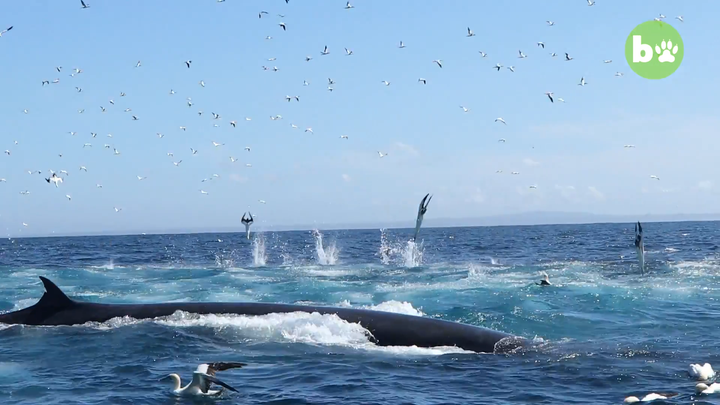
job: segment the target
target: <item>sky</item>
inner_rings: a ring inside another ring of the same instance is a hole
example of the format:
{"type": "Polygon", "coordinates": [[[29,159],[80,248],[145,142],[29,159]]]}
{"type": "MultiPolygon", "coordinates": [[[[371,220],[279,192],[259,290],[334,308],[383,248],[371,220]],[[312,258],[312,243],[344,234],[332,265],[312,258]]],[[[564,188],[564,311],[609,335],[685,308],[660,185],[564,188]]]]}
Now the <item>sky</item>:
{"type": "Polygon", "coordinates": [[[425,218],[467,218],[540,211],[587,212],[604,215],[717,214],[720,105],[716,99],[720,83],[706,68],[720,65],[713,34],[720,5],[713,2],[599,0],[590,8],[585,0],[536,2],[357,0],[349,10],[341,0],[204,1],[88,1],[89,9],[68,1],[0,2],[0,27],[14,26],[0,38],[0,123],[0,150],[10,149],[0,160],[0,229],[11,235],[243,228],[240,219],[245,210],[254,213],[256,229],[311,224],[320,228],[338,223],[405,222],[412,228],[420,199],[428,192],[434,195],[425,218]],[[661,15],[681,33],[686,49],[682,64],[674,74],[662,80],[643,79],[630,70],[624,56],[624,42],[635,25],[661,15]],[[50,170],[70,172],[58,188],[44,181],[50,170]],[[566,100],[550,104],[545,91],[566,100]],[[493,69],[496,63],[515,67],[515,71],[493,69]],[[566,51],[575,59],[566,63],[562,57],[566,51]],[[467,38],[468,26],[477,35],[467,38]],[[74,67],[83,72],[70,77],[74,67]],[[40,85],[58,78],[58,84],[40,85]]]}

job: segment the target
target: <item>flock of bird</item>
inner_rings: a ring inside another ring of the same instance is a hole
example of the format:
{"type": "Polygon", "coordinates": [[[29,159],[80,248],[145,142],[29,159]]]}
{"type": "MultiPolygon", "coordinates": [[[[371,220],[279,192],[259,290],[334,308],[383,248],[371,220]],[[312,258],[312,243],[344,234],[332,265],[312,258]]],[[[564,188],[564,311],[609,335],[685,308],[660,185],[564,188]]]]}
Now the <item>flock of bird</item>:
{"type": "MultiPolygon", "coordinates": [[[[45,181],[58,189],[69,180],[71,173],[67,170],[48,170],[47,177],[43,176],[45,181]]],[[[103,143],[103,148],[110,150],[113,156],[121,156],[121,151],[113,144],[113,134],[106,134],[109,143],[103,143]]],[[[61,78],[39,80],[42,87],[61,85],[61,78]]],[[[565,102],[564,98],[556,96],[554,92],[548,90],[545,95],[550,103],[565,102]]],[[[172,152],[167,152],[167,157],[171,158],[174,166],[178,167],[183,163],[183,159],[172,152]]],[[[112,98],[108,100],[108,105],[98,106],[101,114],[115,107],[116,101],[112,98]]],[[[128,105],[123,110],[133,122],[141,119],[128,105]]],[[[517,68],[513,65],[506,66],[499,63],[491,67],[499,72],[504,68],[511,72],[515,72],[517,68]]],[[[178,68],[193,69],[193,60],[178,60],[178,68]]],[[[15,35],[17,31],[11,32],[13,25],[0,32],[0,46],[9,33],[15,35]]],[[[219,113],[210,112],[214,127],[219,126],[222,118],[219,113]]],[[[300,95],[286,95],[284,99],[287,103],[300,102],[300,95]]],[[[13,148],[18,147],[18,140],[4,151],[6,158],[12,158],[13,148]]],[[[74,68],[68,75],[73,78],[85,74],[81,68],[74,68]]],[[[332,53],[329,47],[325,45],[319,52],[322,58],[332,53]]],[[[443,69],[443,59],[436,59],[428,62],[433,64],[439,69],[443,69]]],[[[126,104],[126,92],[118,92],[118,103],[126,104]]],[[[334,91],[335,80],[327,78],[327,91],[334,91]]],[[[284,32],[293,29],[284,22],[278,22],[278,27],[284,32]]],[[[573,63],[574,58],[568,52],[564,52],[564,62],[573,63]]],[[[505,126],[511,125],[502,117],[497,117],[494,122],[505,126]]],[[[390,156],[387,151],[377,150],[377,156],[382,159],[390,156]]],[[[590,85],[584,76],[578,80],[578,87],[590,85]]],[[[200,180],[204,183],[219,178],[218,173],[200,180]]],[[[529,55],[519,49],[517,59],[526,59],[529,55]]],[[[428,79],[421,77],[416,80],[419,85],[428,85],[428,79]]],[[[475,32],[467,26],[466,37],[476,37],[475,32]]],[[[212,141],[213,148],[222,148],[226,143],[212,141]]],[[[194,104],[192,98],[187,96],[185,103],[190,109],[194,104]]],[[[82,148],[94,148],[93,142],[82,142],[82,148]]],[[[545,50],[546,46],[545,42],[540,41],[535,43],[539,49],[545,50]]],[[[270,14],[263,10],[258,13],[258,18],[262,19],[270,14]]],[[[261,66],[263,70],[279,71],[278,67],[261,66]]],[[[345,56],[353,56],[353,50],[344,47],[345,56]]],[[[197,155],[200,149],[190,148],[189,156],[197,155]]],[[[81,8],[85,10],[91,8],[89,4],[81,0],[81,8]]],[[[55,73],[61,73],[65,71],[62,66],[54,66],[55,73]]],[[[281,115],[271,115],[270,119],[276,121],[284,119],[281,115]]],[[[356,7],[348,1],[345,5],[345,10],[351,10],[356,7]]],[[[233,164],[239,160],[235,155],[226,157],[233,164]]],[[[401,39],[396,46],[400,49],[406,48],[406,44],[401,39]]],[[[200,188],[196,191],[204,195],[210,194],[205,188],[200,188]]],[[[238,125],[237,120],[230,120],[228,125],[234,128],[238,125]]],[[[470,113],[470,108],[460,105],[462,113],[470,113]]],[[[79,171],[88,172],[87,166],[78,164],[79,171]]],[[[142,61],[138,60],[134,66],[137,70],[142,68],[142,61]]],[[[312,127],[305,127],[304,133],[314,134],[312,127]]],[[[488,54],[480,49],[479,54],[481,58],[488,58],[488,54]]],[[[204,80],[198,80],[198,86],[203,89],[206,85],[204,80]]],[[[100,136],[95,132],[90,132],[91,141],[100,136]]],[[[18,190],[21,195],[30,195],[30,190],[18,190]]],[[[381,80],[383,86],[391,86],[391,81],[381,80]]],[[[349,140],[349,135],[339,135],[340,140],[349,140]]],[[[147,176],[136,175],[139,182],[145,180],[147,176]]],[[[83,87],[73,86],[76,92],[83,92],[83,87]]],[[[550,27],[555,26],[555,22],[549,20],[545,23],[550,27]]],[[[8,179],[0,177],[0,183],[10,183],[8,179]]],[[[122,207],[114,206],[114,212],[122,212],[122,207]]],[[[43,171],[27,171],[31,174],[43,174],[43,171]]],[[[312,61],[313,57],[309,55],[304,58],[306,62],[312,61]]],[[[249,154],[252,149],[247,145],[243,150],[249,154]]],[[[660,21],[666,17],[662,14],[654,19],[660,21]]],[[[653,180],[661,180],[657,175],[649,175],[653,180]]],[[[535,183],[528,187],[533,190],[539,188],[535,183]]],[[[611,58],[601,61],[606,64],[612,63],[611,58]]],[[[617,71],[614,76],[622,77],[624,73],[617,71]]],[[[74,131],[67,132],[73,137],[79,134],[74,131]]],[[[588,0],[588,6],[596,5],[593,0],[588,0]]],[[[558,54],[550,51],[549,56],[555,58],[558,54]]],[[[175,91],[171,88],[168,95],[175,96],[175,91]]],[[[163,138],[165,134],[157,132],[157,138],[163,138]]],[[[291,129],[298,129],[297,125],[290,123],[291,129]]],[[[187,126],[179,126],[179,130],[186,131],[187,126]]],[[[72,196],[66,193],[66,199],[72,201],[72,196]]],[[[508,139],[500,138],[498,142],[505,143],[508,139]]],[[[677,16],[677,20],[684,22],[683,16],[677,16]]],[[[519,171],[512,171],[511,175],[520,175],[519,171]]],[[[635,145],[624,145],[625,148],[635,148],[635,145]]],[[[196,114],[203,116],[204,112],[200,109],[196,114]]],[[[79,114],[85,113],[85,109],[78,109],[79,114]]],[[[25,109],[21,113],[30,114],[29,110],[25,109]]],[[[253,165],[248,162],[244,165],[249,168],[253,165]]],[[[103,188],[102,184],[97,183],[96,188],[103,188]]],[[[307,86],[310,84],[305,80],[302,85],[307,86]]],[[[27,222],[22,222],[22,226],[29,226],[27,222]]],[[[277,58],[269,58],[268,61],[272,62],[277,58]]],[[[245,117],[245,121],[250,121],[251,117],[245,117]]],[[[217,0],[219,4],[226,0],[217,0]]],[[[265,200],[258,200],[263,205],[265,200]]],[[[270,35],[265,39],[273,39],[270,35]]],[[[503,173],[502,169],[495,173],[503,173]]],[[[59,158],[64,155],[58,153],[59,158]]],[[[281,18],[286,16],[278,14],[281,18]]]]}

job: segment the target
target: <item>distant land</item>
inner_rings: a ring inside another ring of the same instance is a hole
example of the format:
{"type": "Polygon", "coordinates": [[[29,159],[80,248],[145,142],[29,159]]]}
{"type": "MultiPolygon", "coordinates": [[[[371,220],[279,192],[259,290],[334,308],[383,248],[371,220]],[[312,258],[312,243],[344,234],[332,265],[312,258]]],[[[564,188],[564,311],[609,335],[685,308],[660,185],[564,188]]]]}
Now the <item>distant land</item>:
{"type": "MultiPolygon", "coordinates": [[[[589,224],[600,223],[632,223],[639,221],[644,223],[661,222],[679,222],[720,221],[720,214],[678,214],[656,215],[652,214],[638,215],[611,215],[574,212],[552,212],[537,211],[521,213],[473,218],[438,218],[426,217],[423,223],[423,228],[479,227],[488,226],[522,226],[545,225],[589,224]]],[[[238,223],[237,227],[197,228],[150,229],[142,230],[132,229],[112,231],[88,231],[47,233],[39,234],[24,233],[11,235],[15,238],[30,237],[94,236],[107,235],[165,234],[216,233],[225,233],[244,232],[244,228],[238,223]]],[[[261,223],[257,223],[252,227],[256,231],[303,231],[315,229],[326,230],[397,229],[414,229],[414,218],[410,218],[406,221],[323,224],[309,224],[266,226],[261,223]]]]}

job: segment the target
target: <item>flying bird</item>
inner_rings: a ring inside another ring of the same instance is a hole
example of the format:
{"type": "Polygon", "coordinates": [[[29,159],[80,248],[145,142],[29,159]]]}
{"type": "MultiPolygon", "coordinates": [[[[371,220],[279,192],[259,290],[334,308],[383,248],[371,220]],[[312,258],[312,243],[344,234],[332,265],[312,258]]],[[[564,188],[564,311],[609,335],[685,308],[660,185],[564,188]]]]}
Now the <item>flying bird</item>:
{"type": "MultiPolygon", "coordinates": [[[[191,60],[187,60],[186,62],[185,60],[185,63],[188,69],[189,68],[190,68],[192,62],[191,60]]],[[[172,90],[171,89],[171,94],[175,93],[172,90]]]]}
{"type": "Polygon", "coordinates": [[[573,60],[573,58],[568,55],[570,54],[566,53],[565,54],[565,60],[568,61],[573,60]]]}
{"type": "Polygon", "coordinates": [[[441,69],[442,67],[442,61],[438,59],[439,60],[433,60],[433,62],[437,64],[441,69]]]}
{"type": "Polygon", "coordinates": [[[2,37],[2,35],[13,29],[13,26],[12,26],[8,27],[8,28],[1,31],[0,32],[0,37],[2,37]]]}
{"type": "Polygon", "coordinates": [[[321,50],[321,54],[324,55],[328,55],[330,53],[328,48],[326,45],[323,50],[322,52],[321,50]]]}
{"type": "Polygon", "coordinates": [[[547,95],[551,102],[554,102],[553,97],[552,99],[553,92],[545,92],[546,96],[547,95]]]}
{"type": "Polygon", "coordinates": [[[350,2],[351,1],[347,1],[345,8],[346,9],[350,9],[354,8],[353,4],[352,6],[350,2]]]}
{"type": "Polygon", "coordinates": [[[504,119],[500,117],[499,117],[495,119],[495,122],[501,122],[506,125],[507,125],[504,119]]]}
{"type": "Polygon", "coordinates": [[[90,6],[83,1],[85,0],[81,0],[81,5],[82,7],[80,8],[89,8],[90,6]]]}
{"type": "Polygon", "coordinates": [[[427,84],[427,80],[423,78],[419,78],[418,81],[419,82],[424,83],[422,84],[427,84]]]}
{"type": "Polygon", "coordinates": [[[283,30],[286,31],[286,26],[284,22],[280,22],[278,25],[281,27],[282,27],[283,30]]]}
{"type": "Polygon", "coordinates": [[[467,30],[467,37],[470,37],[475,36],[474,32],[468,27],[467,30]]]}
{"type": "Polygon", "coordinates": [[[545,44],[542,42],[537,42],[537,44],[538,46],[543,48],[543,49],[545,48],[545,44]]]}

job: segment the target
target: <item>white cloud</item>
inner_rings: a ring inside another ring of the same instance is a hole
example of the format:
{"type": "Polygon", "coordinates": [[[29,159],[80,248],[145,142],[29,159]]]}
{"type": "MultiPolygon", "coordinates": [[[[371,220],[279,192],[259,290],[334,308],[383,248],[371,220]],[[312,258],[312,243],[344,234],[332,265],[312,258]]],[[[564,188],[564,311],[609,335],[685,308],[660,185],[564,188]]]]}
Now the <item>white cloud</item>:
{"type": "Polygon", "coordinates": [[[524,164],[528,165],[529,166],[535,166],[540,164],[540,162],[534,160],[529,158],[527,158],[523,160],[524,164]]]}
{"type": "Polygon", "coordinates": [[[347,182],[350,182],[351,181],[351,177],[347,174],[342,174],[342,179],[347,182]]]}
{"type": "Polygon", "coordinates": [[[605,200],[605,195],[595,187],[593,186],[588,186],[588,191],[590,195],[594,198],[598,200],[605,200]]]}
{"type": "Polygon", "coordinates": [[[394,146],[395,148],[396,149],[405,152],[410,155],[415,156],[419,155],[419,151],[414,147],[411,145],[400,142],[396,142],[394,146]]]}

